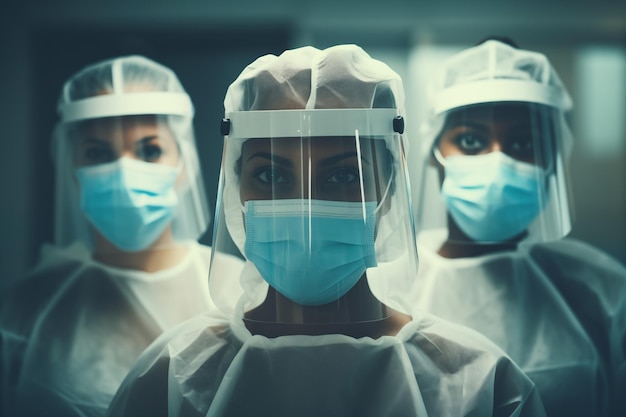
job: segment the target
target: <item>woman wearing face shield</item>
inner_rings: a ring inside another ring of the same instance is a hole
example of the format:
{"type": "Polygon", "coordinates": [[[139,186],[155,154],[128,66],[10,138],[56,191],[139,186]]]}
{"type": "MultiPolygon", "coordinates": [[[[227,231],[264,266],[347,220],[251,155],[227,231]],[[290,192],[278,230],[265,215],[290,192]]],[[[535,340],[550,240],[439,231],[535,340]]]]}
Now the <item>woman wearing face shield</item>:
{"type": "MultiPolygon", "coordinates": [[[[87,67],[70,78],[63,87],[59,103],[60,121],[55,130],[53,147],[56,166],[56,197],[55,244],[43,247],[40,261],[29,276],[20,281],[3,296],[1,326],[3,360],[2,367],[3,401],[7,415],[51,415],[102,416],[129,368],[142,351],[163,331],[196,314],[214,308],[208,290],[208,266],[212,251],[196,242],[211,220],[206,204],[192,125],[193,108],[190,99],[171,70],[144,57],[129,56],[105,61],[87,67]]],[[[220,257],[218,269],[227,274],[229,265],[240,263],[232,258],[220,257]]]]}
{"type": "Polygon", "coordinates": [[[489,40],[452,57],[442,68],[432,101],[431,118],[424,135],[424,170],[419,190],[421,206],[417,209],[418,243],[421,263],[413,294],[418,306],[441,317],[472,327],[489,337],[507,352],[536,384],[549,416],[602,416],[619,414],[618,398],[623,398],[626,374],[626,271],[617,262],[582,242],[563,238],[571,229],[566,160],[571,151],[572,139],[565,117],[572,105],[569,95],[545,56],[496,40],[489,40]]]}
{"type": "Polygon", "coordinates": [[[340,45],[323,50],[305,47],[261,57],[245,68],[227,90],[222,128],[225,140],[213,249],[214,255],[234,248],[246,258],[238,279],[242,294],[236,304],[218,296],[232,279],[211,268],[209,287],[219,309],[190,320],[159,338],[140,358],[114,398],[108,415],[231,416],[344,415],[377,416],[545,415],[533,385],[497,347],[476,332],[417,312],[404,301],[418,267],[404,154],[402,82],[396,73],[354,45],[340,45]],[[398,281],[388,280],[390,272],[397,274],[398,281]],[[376,292],[369,286],[376,280],[376,292]]]}

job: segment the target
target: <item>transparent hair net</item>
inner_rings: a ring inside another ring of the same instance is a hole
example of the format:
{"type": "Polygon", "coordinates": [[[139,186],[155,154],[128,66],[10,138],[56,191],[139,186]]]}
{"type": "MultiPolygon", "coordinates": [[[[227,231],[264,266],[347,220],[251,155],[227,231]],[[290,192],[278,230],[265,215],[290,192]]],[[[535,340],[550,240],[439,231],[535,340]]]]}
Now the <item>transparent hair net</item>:
{"type": "MultiPolygon", "coordinates": [[[[177,158],[174,164],[179,171],[174,188],[177,201],[169,224],[175,241],[196,240],[205,230],[210,220],[198,159],[192,122],[194,110],[190,98],[183,88],[176,75],[168,68],[142,56],[127,56],[108,60],[91,65],[78,72],[64,84],[58,103],[58,112],[61,119],[54,130],[53,151],[56,167],[55,243],[64,246],[79,241],[92,248],[94,243],[93,229],[80,207],[81,192],[77,175],[76,152],[78,131],[87,123],[100,124],[121,135],[122,126],[136,127],[144,120],[157,124],[157,133],[167,132],[175,141],[173,148],[177,148],[177,158]]],[[[111,160],[122,160],[119,155],[114,155],[111,160]]]]}
{"type": "MultiPolygon", "coordinates": [[[[245,258],[246,232],[244,212],[248,203],[241,194],[240,166],[243,146],[252,146],[260,140],[270,141],[272,152],[288,142],[296,143],[297,163],[302,158],[302,179],[308,176],[310,188],[312,174],[306,172],[306,162],[314,154],[312,150],[323,141],[328,144],[345,142],[360,150],[370,145],[384,151],[389,168],[387,177],[376,185],[378,194],[373,203],[379,206],[376,216],[375,249],[376,266],[368,267],[366,274],[372,291],[384,303],[396,309],[405,310],[402,296],[409,288],[402,288],[402,278],[395,281],[394,288],[386,284],[385,277],[394,271],[408,280],[415,276],[417,265],[408,181],[405,160],[406,143],[403,135],[404,95],[400,77],[385,64],[372,58],[356,45],[340,45],[323,50],[307,47],[286,51],[279,56],[267,55],[259,58],[247,67],[230,86],[225,97],[225,118],[222,125],[225,138],[213,248],[217,252],[230,250],[245,258]]],[[[240,313],[259,305],[265,298],[268,286],[253,262],[247,259],[238,284],[243,292],[237,308],[240,313]]],[[[229,311],[236,308],[219,295],[233,284],[210,272],[211,295],[221,309],[229,311]]],[[[313,191],[304,184],[296,199],[316,203],[313,191]]],[[[268,201],[280,203],[282,198],[277,191],[268,201]]],[[[306,205],[302,209],[303,218],[310,214],[306,205]]],[[[367,196],[354,203],[363,207],[367,196]]],[[[311,227],[303,222],[301,228],[311,227]]],[[[309,229],[312,237],[316,229],[309,229]]]]}
{"type": "MultiPolygon", "coordinates": [[[[518,49],[496,40],[489,40],[481,44],[458,53],[445,62],[434,77],[429,93],[429,119],[420,129],[418,153],[422,174],[416,188],[419,202],[416,213],[416,223],[418,231],[447,227],[448,217],[446,204],[440,194],[445,162],[438,150],[451,121],[465,123],[472,113],[490,111],[493,123],[498,122],[496,113],[517,109],[530,115],[528,139],[535,154],[527,159],[543,162],[534,175],[540,185],[538,194],[539,213],[526,229],[525,241],[545,241],[561,238],[571,230],[572,214],[569,201],[569,179],[566,162],[571,152],[572,136],[565,117],[572,106],[572,101],[562,82],[546,57],[540,53],[518,49]]],[[[475,239],[474,243],[493,243],[497,240],[475,239]]],[[[486,168],[482,166],[475,169],[477,173],[486,168]]]]}

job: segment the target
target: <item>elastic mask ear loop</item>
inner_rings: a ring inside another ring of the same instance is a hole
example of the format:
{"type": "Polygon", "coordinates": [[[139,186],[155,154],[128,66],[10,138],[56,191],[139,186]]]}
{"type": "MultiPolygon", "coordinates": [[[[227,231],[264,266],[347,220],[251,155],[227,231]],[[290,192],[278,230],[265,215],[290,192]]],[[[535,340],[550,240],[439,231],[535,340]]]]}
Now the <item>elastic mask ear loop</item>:
{"type": "Polygon", "coordinates": [[[444,167],[446,166],[446,162],[438,147],[434,147],[433,152],[433,154],[436,160],[440,165],[444,167]]]}
{"type": "Polygon", "coordinates": [[[179,159],[178,163],[175,169],[176,171],[177,176],[181,174],[184,165],[182,155],[179,159]]]}
{"type": "Polygon", "coordinates": [[[177,166],[175,167],[176,177],[173,187],[176,193],[180,196],[186,193],[190,189],[191,185],[189,179],[189,172],[185,172],[183,180],[180,185],[178,183],[180,179],[181,174],[183,171],[183,167],[184,165],[182,156],[181,158],[180,156],[177,166]]]}
{"type": "Polygon", "coordinates": [[[374,215],[378,212],[385,202],[389,193],[393,179],[395,171],[392,164],[391,169],[391,174],[385,190],[383,195],[380,201],[374,211],[374,215]]]}

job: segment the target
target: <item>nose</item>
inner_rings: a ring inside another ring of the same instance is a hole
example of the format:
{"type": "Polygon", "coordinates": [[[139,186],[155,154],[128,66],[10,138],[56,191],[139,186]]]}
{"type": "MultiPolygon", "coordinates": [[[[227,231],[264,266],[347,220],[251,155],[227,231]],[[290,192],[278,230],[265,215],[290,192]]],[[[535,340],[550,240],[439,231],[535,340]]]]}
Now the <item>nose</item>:
{"type": "Polygon", "coordinates": [[[124,157],[132,159],[137,159],[136,155],[132,151],[125,149],[121,151],[118,156],[120,158],[124,157]]]}
{"type": "Polygon", "coordinates": [[[323,199],[323,192],[318,189],[318,185],[316,179],[315,167],[312,166],[310,160],[304,159],[302,162],[302,168],[298,179],[298,183],[292,190],[289,198],[302,199],[323,199]]]}
{"type": "Polygon", "coordinates": [[[500,139],[497,138],[491,142],[490,152],[504,152],[504,150],[502,142],[500,139]]]}
{"type": "Polygon", "coordinates": [[[302,174],[300,186],[297,192],[299,191],[299,196],[296,198],[309,199],[315,199],[317,194],[315,186],[312,182],[312,175],[313,175],[310,171],[310,166],[308,162],[305,162],[304,167],[302,174]]]}

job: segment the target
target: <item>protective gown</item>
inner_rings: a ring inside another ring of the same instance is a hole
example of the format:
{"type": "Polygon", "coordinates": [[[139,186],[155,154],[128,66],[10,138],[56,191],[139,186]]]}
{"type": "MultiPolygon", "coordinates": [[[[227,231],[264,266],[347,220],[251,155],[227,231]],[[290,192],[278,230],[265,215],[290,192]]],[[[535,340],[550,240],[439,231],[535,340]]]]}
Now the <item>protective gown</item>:
{"type": "MultiPolygon", "coordinates": [[[[211,248],[189,241],[189,252],[177,266],[153,273],[116,268],[92,260],[86,248],[77,245],[66,249],[50,246],[43,248],[41,261],[33,272],[3,294],[2,305],[2,343],[4,390],[7,406],[17,398],[20,412],[26,415],[61,415],[102,416],[119,385],[137,357],[159,334],[186,319],[214,307],[208,292],[207,279],[211,248]]],[[[226,258],[223,268],[225,274],[241,261],[226,258]]]]}
{"type": "Polygon", "coordinates": [[[279,56],[267,55],[250,64],[229,88],[226,98],[225,142],[216,229],[213,250],[217,254],[226,242],[248,255],[249,239],[282,245],[270,246],[263,259],[246,257],[246,264],[238,270],[240,295],[236,304],[215,295],[230,279],[210,268],[210,291],[219,309],[196,317],[163,334],[139,359],[113,399],[107,416],[347,416],[544,416],[544,409],[534,386],[504,352],[478,332],[420,312],[408,304],[407,291],[416,274],[415,238],[408,197],[402,131],[397,122],[403,113],[402,85],[396,73],[354,45],[341,45],[323,50],[307,47],[287,51],[279,56]],[[312,302],[288,317],[280,309],[304,304],[293,300],[303,295],[289,280],[299,281],[307,268],[323,268],[328,265],[310,264],[306,258],[293,266],[288,254],[308,245],[322,232],[328,240],[318,250],[343,251],[340,239],[355,236],[351,244],[369,243],[364,251],[374,250],[376,259],[358,271],[361,278],[346,294],[342,281],[319,284],[325,277],[343,274],[341,266],[307,283],[306,297],[312,292],[339,293],[331,303],[312,302]],[[254,236],[247,222],[256,218],[247,208],[255,197],[276,210],[263,212],[268,225],[261,237],[254,236]],[[378,337],[371,328],[391,317],[389,306],[405,315],[403,325],[378,337]],[[346,227],[371,221],[366,209],[374,204],[382,208],[376,218],[376,236],[346,227]],[[334,204],[322,217],[336,220],[335,226],[324,230],[310,226],[318,222],[316,206],[334,204]],[[335,217],[346,202],[360,207],[354,223],[335,217]],[[284,262],[270,270],[287,278],[271,285],[264,261],[284,262]],[[347,195],[336,190],[339,182],[346,191],[362,175],[360,192],[347,195]],[[277,211],[289,211],[295,225],[286,230],[277,211]],[[249,330],[255,322],[275,331],[275,335],[249,330]],[[382,314],[369,321],[362,319],[362,312],[382,314]],[[294,289],[293,295],[281,295],[282,285],[294,289]],[[367,337],[346,335],[359,327],[367,337]],[[344,315],[343,303],[350,304],[350,315],[344,315]],[[269,303],[271,293],[280,302],[269,303]],[[368,283],[377,282],[371,293],[368,283]]]}
{"type": "Polygon", "coordinates": [[[150,415],[155,416],[293,416],[347,416],[545,416],[541,401],[532,383],[502,351],[482,336],[470,329],[415,311],[413,318],[396,336],[384,336],[378,339],[364,338],[357,339],[338,334],[321,336],[283,336],[272,338],[249,334],[240,318],[230,318],[216,311],[201,315],[164,334],[142,355],[113,400],[108,416],[150,415]]]}
{"type": "Polygon", "coordinates": [[[626,269],[611,257],[584,243],[573,239],[522,245],[515,251],[507,251],[471,258],[448,259],[436,254],[445,237],[444,230],[423,232],[418,238],[420,266],[413,295],[417,306],[438,316],[470,327],[487,336],[511,356],[536,385],[549,415],[587,416],[607,415],[609,398],[613,397],[612,407],[616,417],[623,408],[623,400],[626,389],[626,269]]]}

